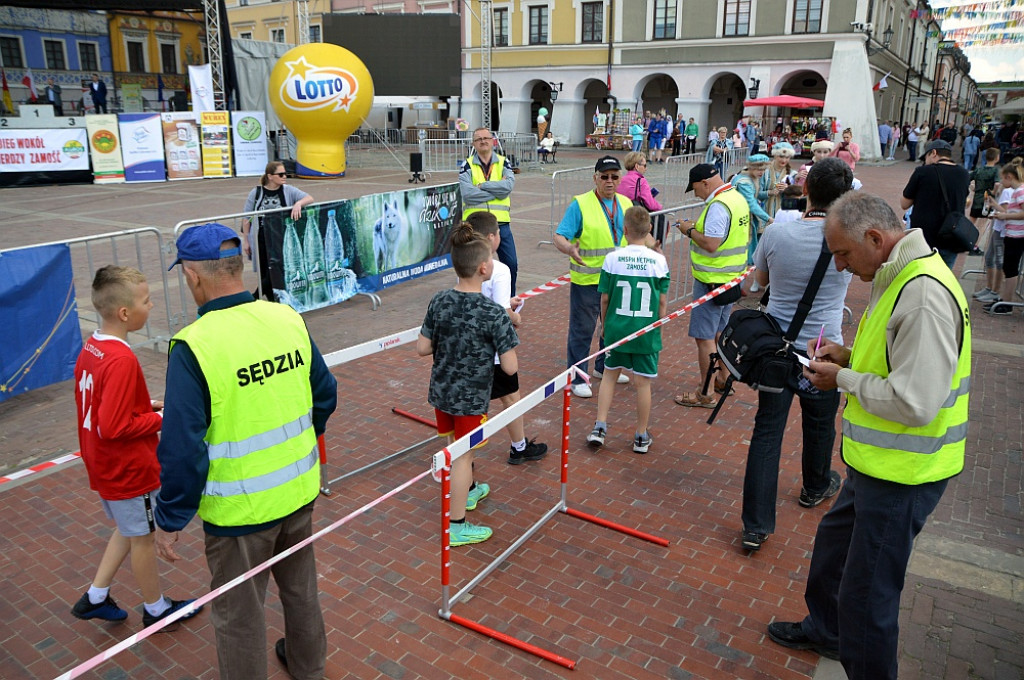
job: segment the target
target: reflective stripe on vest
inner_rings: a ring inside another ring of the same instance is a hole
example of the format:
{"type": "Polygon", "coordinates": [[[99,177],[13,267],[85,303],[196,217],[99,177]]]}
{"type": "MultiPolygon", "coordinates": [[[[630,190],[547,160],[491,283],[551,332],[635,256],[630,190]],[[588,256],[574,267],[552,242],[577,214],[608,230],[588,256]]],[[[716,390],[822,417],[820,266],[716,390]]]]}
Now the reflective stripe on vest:
{"type": "MultiPolygon", "coordinates": [[[[465,208],[461,219],[465,220],[473,212],[492,212],[499,223],[510,223],[510,212],[511,200],[509,195],[502,199],[493,199],[485,203],[465,208]]],[[[492,160],[489,176],[485,176],[481,166],[473,162],[474,155],[465,161],[470,167],[473,184],[477,186],[487,181],[501,181],[503,177],[503,172],[506,159],[498,153],[492,153],[492,160]]]]}
{"type": "Polygon", "coordinates": [[[971,336],[968,303],[957,280],[938,255],[934,254],[910,262],[882,294],[871,314],[862,317],[850,359],[850,368],[861,373],[869,373],[885,377],[889,376],[889,359],[886,332],[893,310],[903,288],[915,278],[926,276],[938,282],[952,295],[961,311],[962,339],[958,360],[948,393],[935,418],[924,426],[908,426],[867,412],[854,395],[850,395],[843,416],[843,457],[846,463],[861,473],[880,479],[904,484],[915,485],[946,479],[960,472],[963,467],[968,422],[971,352],[971,336]]]}
{"type": "Polygon", "coordinates": [[[709,252],[700,247],[691,239],[690,244],[691,270],[695,279],[707,284],[725,283],[746,270],[750,232],[750,213],[746,200],[737,190],[727,189],[716,194],[712,200],[706,204],[695,225],[697,231],[704,233],[704,224],[708,211],[712,205],[717,203],[725,207],[730,217],[729,231],[716,252],[709,252]]]}
{"type": "Polygon", "coordinates": [[[247,526],[282,519],[315,498],[320,485],[316,438],[312,425],[312,396],[309,381],[312,346],[302,318],[285,305],[257,301],[207,313],[175,336],[171,343],[183,342],[189,346],[203,372],[210,394],[211,422],[204,438],[210,463],[198,513],[203,520],[219,526],[247,526]]]}
{"type": "MultiPolygon", "coordinates": [[[[583,227],[580,236],[575,241],[578,245],[581,258],[585,261],[582,265],[569,258],[570,282],[579,285],[597,285],[605,258],[608,254],[615,251],[617,246],[626,246],[623,227],[623,235],[617,245],[613,240],[605,208],[593,190],[574,197],[581,213],[583,227]]],[[[633,204],[630,199],[616,193],[615,198],[619,206],[616,216],[623,215],[633,204]]]]}

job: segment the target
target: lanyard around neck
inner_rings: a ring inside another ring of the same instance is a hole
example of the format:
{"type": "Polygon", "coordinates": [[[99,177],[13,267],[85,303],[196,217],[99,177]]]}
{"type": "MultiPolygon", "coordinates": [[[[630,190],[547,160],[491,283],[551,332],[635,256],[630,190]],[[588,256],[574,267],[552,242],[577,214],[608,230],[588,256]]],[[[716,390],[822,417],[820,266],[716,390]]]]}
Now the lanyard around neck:
{"type": "Polygon", "coordinates": [[[609,228],[613,242],[617,247],[619,239],[618,240],[615,225],[615,216],[618,210],[617,198],[614,194],[611,200],[612,202],[611,211],[606,207],[605,202],[595,188],[594,192],[602,208],[607,219],[609,228]]]}

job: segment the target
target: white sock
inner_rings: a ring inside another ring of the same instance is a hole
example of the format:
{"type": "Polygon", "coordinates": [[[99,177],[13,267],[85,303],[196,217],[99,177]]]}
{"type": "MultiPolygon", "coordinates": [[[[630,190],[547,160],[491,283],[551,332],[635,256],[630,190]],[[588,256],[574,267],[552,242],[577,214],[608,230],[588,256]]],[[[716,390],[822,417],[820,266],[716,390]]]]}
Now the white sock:
{"type": "Polygon", "coordinates": [[[168,610],[171,606],[169,601],[161,595],[157,601],[153,603],[145,603],[144,606],[146,611],[152,616],[159,616],[168,610]]]}
{"type": "Polygon", "coordinates": [[[512,442],[512,448],[516,450],[517,452],[521,452],[525,450],[526,446],[526,442],[525,438],[516,442],[512,442]]]}
{"type": "Polygon", "coordinates": [[[103,603],[106,599],[109,593],[110,587],[103,588],[99,588],[95,586],[90,586],[88,593],[90,603],[96,605],[103,603]]]}

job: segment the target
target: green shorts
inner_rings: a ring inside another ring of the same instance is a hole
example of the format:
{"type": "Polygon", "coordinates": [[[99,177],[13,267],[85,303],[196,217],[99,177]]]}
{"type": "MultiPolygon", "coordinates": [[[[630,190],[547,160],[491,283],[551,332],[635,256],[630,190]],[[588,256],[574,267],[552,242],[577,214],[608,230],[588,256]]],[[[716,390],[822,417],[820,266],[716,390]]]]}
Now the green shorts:
{"type": "Polygon", "coordinates": [[[658,363],[659,353],[635,354],[622,352],[617,349],[612,349],[608,354],[605,360],[605,369],[627,369],[632,371],[637,375],[644,376],[650,378],[656,378],[658,373],[658,363]]]}

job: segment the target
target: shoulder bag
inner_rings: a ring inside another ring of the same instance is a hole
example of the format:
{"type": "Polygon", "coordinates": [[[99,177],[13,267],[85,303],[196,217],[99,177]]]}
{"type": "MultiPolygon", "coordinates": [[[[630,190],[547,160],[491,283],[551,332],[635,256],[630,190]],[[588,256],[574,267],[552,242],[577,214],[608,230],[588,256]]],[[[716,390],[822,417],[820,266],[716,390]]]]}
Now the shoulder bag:
{"type": "MultiPolygon", "coordinates": [[[[733,382],[738,381],[760,391],[780,393],[792,384],[792,375],[800,368],[792,344],[801,330],[828,267],[832,255],[823,238],[820,255],[790,324],[785,334],[774,317],[761,310],[741,309],[734,311],[717,342],[717,352],[711,355],[710,367],[704,383],[704,393],[708,389],[720,363],[728,372],[723,395],[708,419],[708,424],[712,424],[730,392],[733,382]]],[[[769,294],[767,290],[761,302],[766,303],[769,294]]]]}
{"type": "Polygon", "coordinates": [[[961,211],[957,211],[950,202],[942,176],[942,171],[936,168],[938,180],[943,196],[943,200],[948,212],[937,234],[937,241],[941,248],[957,253],[970,251],[974,248],[979,236],[978,230],[968,217],[961,211]]]}

